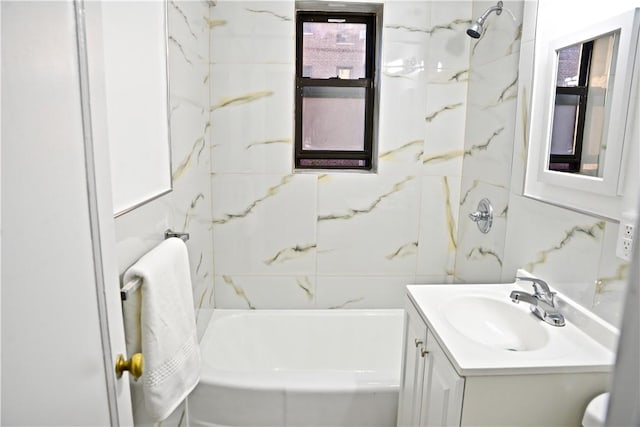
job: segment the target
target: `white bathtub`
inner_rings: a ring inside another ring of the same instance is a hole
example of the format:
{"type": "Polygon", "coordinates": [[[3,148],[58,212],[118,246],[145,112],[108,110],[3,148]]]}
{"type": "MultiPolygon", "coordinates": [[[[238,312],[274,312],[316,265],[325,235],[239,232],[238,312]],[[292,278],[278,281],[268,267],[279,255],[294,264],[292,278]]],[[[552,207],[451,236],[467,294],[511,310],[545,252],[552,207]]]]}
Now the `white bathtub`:
{"type": "Polygon", "coordinates": [[[215,310],[201,342],[203,364],[200,383],[188,399],[189,422],[192,427],[201,426],[347,426],[360,427],[395,426],[401,365],[403,310],[215,310]]]}

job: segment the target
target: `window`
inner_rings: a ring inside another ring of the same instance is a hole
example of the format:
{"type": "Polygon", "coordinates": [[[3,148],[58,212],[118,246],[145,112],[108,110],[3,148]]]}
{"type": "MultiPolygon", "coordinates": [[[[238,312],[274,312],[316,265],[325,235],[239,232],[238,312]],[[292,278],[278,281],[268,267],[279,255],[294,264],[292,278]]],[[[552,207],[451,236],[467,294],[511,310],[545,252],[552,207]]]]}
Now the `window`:
{"type": "Polygon", "coordinates": [[[303,169],[353,169],[372,170],[376,120],[376,84],[375,80],[376,48],[376,12],[341,12],[315,11],[298,11],[296,27],[297,38],[295,121],[295,167],[303,169]]]}

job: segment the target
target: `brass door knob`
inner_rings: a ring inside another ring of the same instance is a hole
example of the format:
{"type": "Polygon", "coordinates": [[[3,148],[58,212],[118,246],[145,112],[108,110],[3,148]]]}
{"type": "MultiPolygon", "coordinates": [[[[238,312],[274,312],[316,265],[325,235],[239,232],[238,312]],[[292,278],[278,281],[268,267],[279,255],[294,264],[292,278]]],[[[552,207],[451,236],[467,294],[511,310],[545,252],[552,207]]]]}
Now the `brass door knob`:
{"type": "Polygon", "coordinates": [[[121,354],[118,355],[116,362],[115,370],[117,378],[121,378],[124,371],[129,371],[132,376],[137,379],[142,375],[144,367],[144,356],[140,353],[135,353],[129,360],[125,360],[124,356],[121,354]]]}

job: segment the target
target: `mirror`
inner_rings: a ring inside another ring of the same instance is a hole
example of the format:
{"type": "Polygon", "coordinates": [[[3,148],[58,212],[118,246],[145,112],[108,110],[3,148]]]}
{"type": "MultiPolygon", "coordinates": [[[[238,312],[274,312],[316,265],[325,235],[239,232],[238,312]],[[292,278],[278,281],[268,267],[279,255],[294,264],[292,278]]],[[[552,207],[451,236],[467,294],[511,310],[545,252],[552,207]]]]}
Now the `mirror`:
{"type": "MultiPolygon", "coordinates": [[[[630,97],[638,40],[640,9],[634,9],[625,13],[600,22],[593,23],[581,30],[562,36],[545,36],[540,32],[536,32],[532,107],[524,195],[590,214],[618,220],[626,167],[626,153],[632,145],[630,136],[633,120],[630,116],[630,97]]],[[[552,18],[562,20],[556,10],[552,18]]],[[[556,35],[563,30],[557,26],[556,35]]]]}
{"type": "Polygon", "coordinates": [[[605,150],[603,142],[605,121],[607,110],[606,99],[616,52],[616,42],[620,33],[616,32],[557,50],[555,101],[553,107],[548,169],[555,171],[601,177],[603,169],[599,161],[604,159],[605,150]]]}

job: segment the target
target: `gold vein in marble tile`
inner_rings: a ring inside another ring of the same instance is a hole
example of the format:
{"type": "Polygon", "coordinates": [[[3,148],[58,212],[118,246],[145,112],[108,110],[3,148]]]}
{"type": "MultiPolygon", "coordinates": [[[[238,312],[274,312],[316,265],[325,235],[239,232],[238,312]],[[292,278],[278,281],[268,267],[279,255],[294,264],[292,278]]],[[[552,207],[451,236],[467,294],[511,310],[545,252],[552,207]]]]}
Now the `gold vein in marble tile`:
{"type": "Polygon", "coordinates": [[[208,289],[205,288],[202,292],[199,298],[198,302],[197,309],[200,310],[203,308],[204,302],[208,292],[208,289]]]}
{"type": "Polygon", "coordinates": [[[240,105],[256,101],[263,98],[272,96],[274,92],[270,91],[259,91],[241,95],[236,97],[232,97],[224,98],[216,105],[210,106],[209,110],[212,111],[225,107],[236,105],[240,105]]]}
{"type": "Polygon", "coordinates": [[[472,185],[465,193],[461,199],[460,200],[460,206],[463,206],[466,202],[467,199],[473,190],[477,188],[480,183],[480,181],[476,179],[477,180],[473,180],[472,185]]]}
{"type": "Polygon", "coordinates": [[[253,310],[255,308],[248,298],[243,288],[239,285],[235,284],[231,276],[223,275],[223,279],[226,284],[232,287],[236,295],[243,299],[246,303],[249,308],[253,310]]]}
{"type": "Polygon", "coordinates": [[[277,14],[274,12],[269,10],[257,9],[252,9],[246,8],[247,11],[253,13],[263,14],[267,14],[275,17],[283,21],[290,21],[294,20],[291,17],[283,15],[277,14]]]}
{"type": "Polygon", "coordinates": [[[629,265],[626,261],[617,267],[615,275],[609,276],[599,277],[596,281],[596,294],[602,294],[608,291],[607,287],[614,282],[622,282],[628,280],[628,273],[629,265]]]}
{"type": "Polygon", "coordinates": [[[604,231],[605,225],[605,221],[599,221],[593,225],[585,227],[586,226],[576,226],[565,232],[565,235],[558,244],[548,249],[539,252],[536,256],[536,260],[527,264],[525,268],[528,272],[533,272],[536,266],[544,264],[548,259],[549,255],[562,249],[576,236],[579,234],[585,235],[595,240],[599,239],[604,231]]]}
{"type": "Polygon", "coordinates": [[[181,9],[174,1],[170,1],[170,3],[176,11],[180,14],[186,25],[190,33],[193,37],[193,38],[197,40],[197,36],[196,35],[193,31],[188,19],[186,15],[181,9]]]}
{"type": "Polygon", "coordinates": [[[425,156],[421,159],[423,164],[443,162],[446,161],[461,157],[465,154],[464,150],[453,150],[446,152],[442,153],[433,155],[425,156]]]}
{"type": "Polygon", "coordinates": [[[474,145],[468,149],[464,152],[465,157],[467,156],[471,156],[475,153],[481,151],[486,151],[489,147],[492,142],[493,142],[494,138],[498,136],[503,132],[505,128],[503,127],[494,132],[487,140],[487,141],[483,143],[478,145],[474,145]]]}
{"type": "Polygon", "coordinates": [[[462,25],[466,25],[471,23],[471,21],[467,19],[457,19],[446,24],[440,24],[436,25],[431,28],[422,28],[404,25],[395,24],[393,25],[385,25],[384,28],[389,29],[400,30],[410,32],[417,32],[426,34],[431,35],[439,31],[446,30],[455,31],[457,30],[456,26],[462,25]]]}
{"type": "Polygon", "coordinates": [[[185,214],[185,219],[183,225],[182,230],[187,230],[187,229],[189,225],[195,209],[199,201],[205,199],[204,195],[200,192],[192,201],[189,206],[186,213],[185,214]]]}
{"type": "Polygon", "coordinates": [[[209,29],[213,29],[213,28],[227,25],[228,21],[224,20],[221,20],[211,19],[207,17],[203,17],[203,18],[208,26],[209,29]]]}
{"type": "Polygon", "coordinates": [[[205,147],[205,137],[200,137],[195,140],[191,150],[187,156],[177,167],[173,173],[172,178],[174,182],[180,178],[183,174],[189,167],[192,161],[194,154],[198,153],[197,156],[200,154],[205,147]]]}
{"type": "Polygon", "coordinates": [[[472,260],[472,257],[474,257],[473,260],[478,260],[484,257],[493,257],[498,263],[502,268],[503,263],[500,257],[496,252],[491,249],[480,247],[472,248],[466,256],[467,260],[472,260]]]}
{"type": "Polygon", "coordinates": [[[246,151],[256,146],[261,146],[277,144],[292,144],[292,139],[290,138],[281,138],[279,139],[274,139],[256,142],[250,144],[245,147],[246,151]]]}
{"type": "Polygon", "coordinates": [[[183,47],[174,37],[170,35],[168,38],[169,41],[176,45],[186,62],[193,66],[193,62],[189,59],[183,47]]]}
{"type": "Polygon", "coordinates": [[[457,72],[448,79],[448,82],[467,82],[469,79],[469,71],[470,70],[466,69],[457,72]]]}
{"type": "Polygon", "coordinates": [[[391,160],[395,154],[397,154],[405,150],[416,146],[421,147],[424,143],[423,139],[416,140],[410,141],[397,148],[387,151],[379,155],[379,160],[391,160]]]}
{"type": "Polygon", "coordinates": [[[238,213],[226,214],[221,218],[213,219],[212,223],[218,225],[222,225],[227,223],[233,220],[238,219],[244,218],[250,214],[256,207],[264,201],[274,196],[279,192],[281,188],[289,183],[293,178],[293,174],[290,174],[281,179],[281,181],[276,185],[268,189],[266,194],[258,199],[254,201],[246,208],[242,211],[238,213]]]}
{"type": "Polygon", "coordinates": [[[429,34],[429,30],[424,28],[415,27],[403,25],[393,24],[391,25],[385,25],[384,27],[385,29],[400,30],[410,32],[418,32],[422,33],[429,34]]]}
{"type": "Polygon", "coordinates": [[[522,104],[521,108],[522,114],[521,113],[522,124],[522,128],[523,136],[522,134],[523,147],[522,151],[521,156],[522,161],[525,162],[528,148],[528,132],[529,128],[528,119],[528,107],[526,87],[522,87],[522,92],[521,90],[522,98],[522,104]]]}
{"type": "Polygon", "coordinates": [[[404,79],[413,80],[410,76],[406,74],[392,73],[391,73],[387,71],[383,71],[383,76],[390,78],[400,78],[404,79]]]}
{"type": "Polygon", "coordinates": [[[318,183],[330,182],[332,178],[330,174],[320,174],[322,175],[318,175],[317,179],[318,183]]]}
{"type": "Polygon", "coordinates": [[[210,75],[208,74],[206,75],[205,76],[203,80],[203,83],[205,86],[208,82],[210,75]]]}
{"type": "Polygon", "coordinates": [[[286,261],[302,257],[306,255],[318,246],[315,244],[309,244],[307,245],[297,245],[293,247],[286,248],[279,251],[272,257],[264,261],[264,264],[271,265],[277,262],[280,263],[286,262],[286,261]]]}
{"type": "Polygon", "coordinates": [[[414,176],[409,176],[401,181],[394,184],[392,190],[382,195],[372,202],[367,208],[361,209],[355,209],[349,208],[347,213],[339,214],[320,215],[317,217],[318,221],[337,220],[348,220],[360,215],[370,213],[385,199],[402,190],[405,184],[415,178],[414,176]]]}
{"type": "Polygon", "coordinates": [[[516,29],[515,32],[515,36],[513,40],[507,49],[507,54],[512,54],[517,47],[518,47],[520,43],[519,43],[522,37],[523,25],[523,23],[520,23],[516,29]]]}
{"type": "Polygon", "coordinates": [[[445,106],[429,115],[425,117],[425,121],[429,123],[433,121],[437,116],[444,112],[454,110],[464,105],[463,103],[456,103],[454,104],[450,104],[445,106]]]}
{"type": "Polygon", "coordinates": [[[431,35],[439,31],[445,30],[456,31],[458,30],[458,26],[471,24],[471,19],[456,19],[447,24],[440,24],[436,25],[429,30],[429,34],[431,35]]]}
{"type": "Polygon", "coordinates": [[[300,277],[296,277],[296,282],[299,287],[304,291],[308,299],[311,300],[313,299],[314,295],[313,296],[312,285],[308,277],[306,276],[298,276],[300,277]]]}
{"type": "Polygon", "coordinates": [[[364,297],[362,297],[358,298],[350,299],[339,305],[333,306],[328,307],[328,309],[340,309],[345,307],[348,305],[355,303],[357,303],[364,300],[364,297]]]}
{"type": "Polygon", "coordinates": [[[204,254],[201,251],[200,255],[195,271],[196,274],[198,274],[200,269],[202,265],[203,259],[204,254]]]}
{"type": "Polygon", "coordinates": [[[451,194],[447,176],[442,176],[442,184],[445,201],[445,212],[446,216],[447,226],[449,245],[449,250],[457,250],[456,235],[455,231],[456,229],[456,224],[453,212],[451,200],[451,194]]]}
{"type": "Polygon", "coordinates": [[[393,260],[397,258],[402,258],[407,256],[412,255],[417,253],[418,246],[418,242],[412,242],[405,244],[400,247],[392,253],[385,256],[386,260],[393,260]]]}
{"type": "Polygon", "coordinates": [[[430,77],[428,83],[429,84],[445,85],[452,84],[463,83],[468,82],[469,76],[469,70],[467,69],[456,71],[452,71],[444,70],[430,77]],[[452,72],[454,74],[448,74],[452,72]]]}
{"type": "Polygon", "coordinates": [[[517,87],[519,78],[519,74],[517,72],[514,80],[502,91],[495,104],[497,105],[508,100],[517,98],[517,87]]]}

